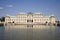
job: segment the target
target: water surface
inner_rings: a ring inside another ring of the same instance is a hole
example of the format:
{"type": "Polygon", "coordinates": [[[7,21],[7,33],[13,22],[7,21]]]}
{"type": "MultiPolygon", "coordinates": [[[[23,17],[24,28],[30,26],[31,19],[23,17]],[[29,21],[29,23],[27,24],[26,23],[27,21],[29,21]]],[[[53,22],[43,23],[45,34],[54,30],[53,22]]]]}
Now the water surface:
{"type": "Polygon", "coordinates": [[[45,25],[47,26],[43,25],[6,25],[8,26],[0,27],[0,40],[60,40],[60,27],[56,26],[49,26],[45,25]]]}

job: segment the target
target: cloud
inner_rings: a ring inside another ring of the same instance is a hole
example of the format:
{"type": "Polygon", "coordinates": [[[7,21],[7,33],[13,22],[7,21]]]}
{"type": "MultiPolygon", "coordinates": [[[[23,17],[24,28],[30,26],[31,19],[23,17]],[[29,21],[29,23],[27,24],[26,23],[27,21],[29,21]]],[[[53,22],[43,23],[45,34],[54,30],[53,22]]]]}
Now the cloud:
{"type": "Polygon", "coordinates": [[[4,8],[2,7],[0,7],[0,10],[4,8]]]}
{"type": "Polygon", "coordinates": [[[7,7],[13,7],[13,5],[7,5],[7,7]]]}

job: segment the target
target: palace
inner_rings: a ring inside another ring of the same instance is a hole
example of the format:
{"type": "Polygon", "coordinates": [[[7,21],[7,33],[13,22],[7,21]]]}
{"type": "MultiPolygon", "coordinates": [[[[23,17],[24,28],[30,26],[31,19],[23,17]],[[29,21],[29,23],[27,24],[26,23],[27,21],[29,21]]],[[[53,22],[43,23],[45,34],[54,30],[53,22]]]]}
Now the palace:
{"type": "Polygon", "coordinates": [[[30,13],[20,13],[15,16],[6,15],[5,19],[5,23],[9,23],[22,24],[48,24],[46,23],[50,24],[49,23],[55,24],[55,16],[54,15],[48,16],[46,16],[40,13],[34,13],[28,12],[30,13]]]}

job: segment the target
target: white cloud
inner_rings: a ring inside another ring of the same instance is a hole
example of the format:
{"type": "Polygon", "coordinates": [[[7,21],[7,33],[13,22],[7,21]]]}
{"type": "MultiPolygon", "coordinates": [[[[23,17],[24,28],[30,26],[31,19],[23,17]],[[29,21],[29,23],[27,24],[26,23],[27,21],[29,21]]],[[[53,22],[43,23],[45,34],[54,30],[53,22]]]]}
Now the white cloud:
{"type": "Polygon", "coordinates": [[[0,10],[4,8],[2,7],[0,7],[0,10]]]}
{"type": "Polygon", "coordinates": [[[7,7],[13,7],[13,5],[7,5],[7,7]]]}

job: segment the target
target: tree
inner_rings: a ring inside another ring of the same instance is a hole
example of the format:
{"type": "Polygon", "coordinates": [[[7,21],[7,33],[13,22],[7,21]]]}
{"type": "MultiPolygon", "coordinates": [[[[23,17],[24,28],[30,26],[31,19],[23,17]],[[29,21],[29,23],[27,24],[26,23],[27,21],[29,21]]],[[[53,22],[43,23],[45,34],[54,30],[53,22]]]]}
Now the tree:
{"type": "Polygon", "coordinates": [[[4,22],[5,21],[5,17],[1,17],[3,18],[0,18],[1,22],[4,22]]]}

